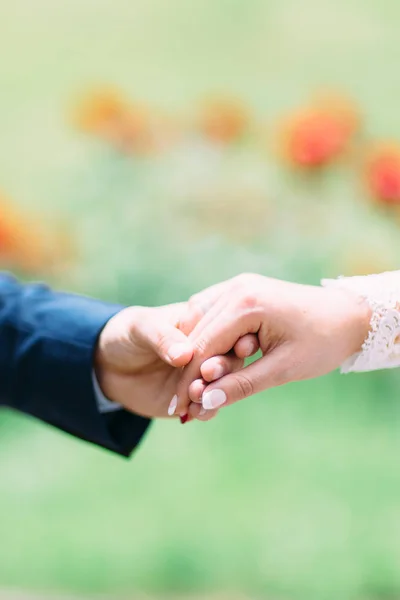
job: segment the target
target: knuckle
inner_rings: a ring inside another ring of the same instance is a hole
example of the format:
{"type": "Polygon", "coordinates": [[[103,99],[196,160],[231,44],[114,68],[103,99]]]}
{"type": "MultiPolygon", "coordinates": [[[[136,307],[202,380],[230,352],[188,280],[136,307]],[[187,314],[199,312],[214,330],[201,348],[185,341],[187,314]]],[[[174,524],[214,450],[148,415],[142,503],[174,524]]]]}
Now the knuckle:
{"type": "Polygon", "coordinates": [[[251,380],[246,374],[242,373],[237,373],[235,378],[236,380],[237,387],[241,397],[245,398],[250,396],[254,394],[254,386],[251,380]]]}
{"type": "Polygon", "coordinates": [[[209,345],[208,341],[205,337],[201,336],[196,340],[195,345],[195,351],[196,355],[200,358],[202,358],[206,357],[208,345],[209,345]]]}
{"type": "Polygon", "coordinates": [[[238,300],[238,304],[240,309],[242,309],[246,311],[251,310],[256,308],[258,304],[258,297],[256,293],[252,291],[248,290],[245,290],[240,296],[238,300]]]}
{"type": "Polygon", "coordinates": [[[249,273],[245,273],[237,276],[234,288],[236,295],[236,302],[239,308],[246,311],[255,309],[259,302],[259,296],[258,292],[259,282],[259,276],[249,273]]]}

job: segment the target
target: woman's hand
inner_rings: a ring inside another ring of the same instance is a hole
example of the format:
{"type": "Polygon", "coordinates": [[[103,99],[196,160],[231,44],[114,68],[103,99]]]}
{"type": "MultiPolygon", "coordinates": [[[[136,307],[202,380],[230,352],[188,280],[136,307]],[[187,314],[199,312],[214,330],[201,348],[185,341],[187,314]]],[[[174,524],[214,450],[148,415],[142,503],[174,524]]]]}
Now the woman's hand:
{"type": "MultiPolygon", "coordinates": [[[[179,328],[180,321],[186,318],[188,307],[186,303],[155,308],[131,307],[123,310],[117,314],[108,322],[100,335],[95,355],[95,372],[101,388],[106,397],[118,403],[128,410],[146,417],[167,417],[169,412],[177,416],[186,416],[186,411],[169,410],[171,399],[175,397],[178,383],[182,373],[182,368],[191,361],[195,346],[179,328]]],[[[232,352],[225,356],[214,356],[202,366],[209,382],[244,366],[243,357],[256,351],[255,338],[250,338],[241,345],[237,354],[232,352]]],[[[208,421],[217,411],[208,411],[197,418],[208,421]]]]}
{"type": "Polygon", "coordinates": [[[349,357],[360,350],[369,330],[371,311],[366,301],[356,294],[348,291],[296,284],[267,278],[258,275],[246,274],[235,278],[229,282],[215,286],[214,294],[204,300],[203,315],[188,337],[194,346],[193,360],[185,369],[178,386],[177,414],[187,411],[193,416],[197,416],[202,409],[214,410],[223,405],[230,404],[268,388],[325,374],[337,368],[349,357]],[[262,358],[243,369],[226,375],[209,385],[205,385],[204,366],[211,357],[228,353],[238,346],[250,333],[257,336],[262,358]]]}

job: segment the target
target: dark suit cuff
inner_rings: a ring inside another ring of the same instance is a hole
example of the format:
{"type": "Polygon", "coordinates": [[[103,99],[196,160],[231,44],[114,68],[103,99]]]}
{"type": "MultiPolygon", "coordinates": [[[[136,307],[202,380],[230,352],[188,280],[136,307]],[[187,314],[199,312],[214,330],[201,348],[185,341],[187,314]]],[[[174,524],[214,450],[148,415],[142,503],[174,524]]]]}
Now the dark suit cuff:
{"type": "Polygon", "coordinates": [[[74,323],[65,325],[71,329],[56,336],[53,330],[49,336],[45,331],[29,338],[29,347],[25,349],[20,361],[15,393],[15,407],[75,436],[127,457],[138,444],[150,424],[149,420],[123,410],[114,415],[104,415],[99,412],[93,386],[92,377],[93,357],[98,337],[108,320],[123,308],[119,306],[109,305],[77,296],[70,296],[67,302],[73,305],[74,323]],[[26,399],[26,390],[30,390],[29,399],[26,399]],[[42,372],[45,364],[46,373],[42,372]]]}

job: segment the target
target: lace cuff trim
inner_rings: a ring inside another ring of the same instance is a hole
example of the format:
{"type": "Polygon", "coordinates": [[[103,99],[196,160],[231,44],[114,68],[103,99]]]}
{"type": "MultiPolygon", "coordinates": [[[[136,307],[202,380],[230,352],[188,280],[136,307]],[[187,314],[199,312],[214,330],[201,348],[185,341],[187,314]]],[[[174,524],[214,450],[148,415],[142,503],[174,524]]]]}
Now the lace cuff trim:
{"type": "Polygon", "coordinates": [[[341,373],[368,371],[398,367],[400,366],[400,271],[396,271],[362,277],[343,277],[336,280],[325,279],[320,283],[325,287],[335,287],[355,292],[367,300],[372,310],[371,326],[369,334],[362,347],[361,351],[348,359],[341,367],[341,373]]]}

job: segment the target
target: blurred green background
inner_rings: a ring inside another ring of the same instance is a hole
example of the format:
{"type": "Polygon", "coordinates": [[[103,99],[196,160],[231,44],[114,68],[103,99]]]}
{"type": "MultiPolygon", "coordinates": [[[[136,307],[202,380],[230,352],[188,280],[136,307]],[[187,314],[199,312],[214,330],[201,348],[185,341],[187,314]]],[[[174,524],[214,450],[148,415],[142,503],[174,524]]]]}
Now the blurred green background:
{"type": "MultiPolygon", "coordinates": [[[[24,277],[45,279],[55,286],[126,303],[158,304],[183,299],[207,285],[247,270],[317,284],[320,277],[397,268],[400,248],[398,215],[376,206],[362,192],[357,158],[340,161],[318,174],[294,172],[273,150],[274,125],[321,89],[329,88],[355,99],[363,122],[360,140],[400,138],[398,58],[400,6],[397,1],[323,0],[15,0],[0,7],[0,167],[4,220],[12,210],[30,221],[21,230],[30,256],[29,238],[37,229],[33,244],[48,237],[52,245],[28,268],[25,254],[13,269],[24,277]],[[163,152],[123,153],[73,127],[74,102],[94,86],[117,88],[131,100],[175,116],[185,134],[163,152]],[[252,123],[252,134],[237,144],[214,144],[192,127],[198,103],[215,93],[243,101],[252,123]]],[[[400,378],[396,372],[343,377],[338,374],[272,391],[222,412],[214,422],[183,427],[157,422],[131,461],[125,461],[23,417],[5,412],[1,413],[0,494],[0,588],[79,595],[99,593],[106,598],[178,597],[285,600],[393,600],[400,597],[400,378]]]]}

